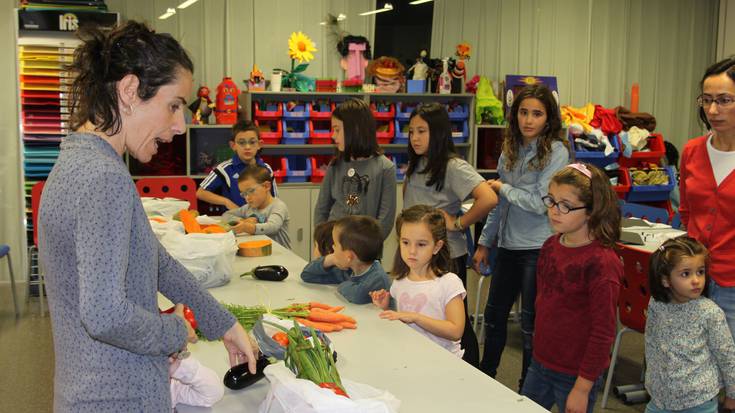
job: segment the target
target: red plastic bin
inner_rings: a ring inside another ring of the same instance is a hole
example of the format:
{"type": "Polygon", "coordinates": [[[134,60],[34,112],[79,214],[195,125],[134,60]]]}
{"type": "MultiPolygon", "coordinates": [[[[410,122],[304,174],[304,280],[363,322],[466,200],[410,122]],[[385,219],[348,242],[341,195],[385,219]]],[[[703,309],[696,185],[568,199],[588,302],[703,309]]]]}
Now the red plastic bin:
{"type": "Polygon", "coordinates": [[[330,120],[333,112],[336,106],[335,103],[315,102],[310,102],[310,118],[317,120],[330,120]]]}
{"type": "Polygon", "coordinates": [[[647,147],[650,151],[633,151],[630,158],[626,158],[623,154],[622,141],[621,144],[621,153],[617,163],[622,167],[637,167],[647,163],[651,163],[660,165],[661,159],[665,154],[665,148],[663,136],[657,133],[653,133],[648,138],[648,142],[647,147]]]}
{"type": "Polygon", "coordinates": [[[621,167],[618,171],[618,185],[612,185],[612,188],[616,193],[619,199],[625,200],[630,190],[631,185],[630,178],[627,168],[621,167]]]}
{"type": "Polygon", "coordinates": [[[311,176],[310,181],[314,183],[318,183],[322,182],[325,176],[326,172],[326,168],[332,160],[333,156],[331,155],[316,155],[310,157],[311,167],[311,176]]]}
{"type": "Polygon", "coordinates": [[[396,112],[395,104],[391,103],[382,103],[382,105],[387,105],[389,109],[386,111],[379,111],[376,103],[370,103],[370,107],[374,117],[377,120],[394,120],[396,112]]]}
{"type": "Polygon", "coordinates": [[[378,121],[378,127],[385,126],[389,128],[385,131],[380,131],[376,132],[376,136],[379,144],[389,144],[393,139],[395,135],[395,126],[394,121],[390,120],[392,121],[382,122],[378,121]]]}
{"type": "Polygon", "coordinates": [[[259,133],[262,144],[279,144],[283,134],[282,126],[282,122],[279,120],[255,120],[254,122],[255,126],[259,129],[259,133]],[[270,131],[266,131],[260,128],[261,124],[269,126],[270,131]]]}
{"type": "Polygon", "coordinates": [[[276,183],[283,183],[287,172],[286,167],[285,157],[267,156],[261,156],[264,162],[271,166],[271,168],[273,171],[273,177],[276,183]]]}
{"type": "Polygon", "coordinates": [[[282,117],[283,113],[283,104],[279,102],[265,102],[265,110],[261,110],[261,102],[253,102],[254,108],[254,115],[255,119],[265,120],[266,119],[278,119],[282,117]]]}
{"type": "Polygon", "coordinates": [[[309,138],[309,144],[333,144],[332,137],[331,125],[329,121],[319,120],[315,121],[310,119],[309,124],[310,135],[309,138]]]}

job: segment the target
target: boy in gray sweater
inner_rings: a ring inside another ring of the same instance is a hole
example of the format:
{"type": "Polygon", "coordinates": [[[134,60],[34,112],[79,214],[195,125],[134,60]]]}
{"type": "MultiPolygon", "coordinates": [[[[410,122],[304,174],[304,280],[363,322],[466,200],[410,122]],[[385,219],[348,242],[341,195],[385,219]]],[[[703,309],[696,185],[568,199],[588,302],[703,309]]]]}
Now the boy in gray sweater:
{"type": "MultiPolygon", "coordinates": [[[[369,292],[378,290],[390,288],[391,283],[381,264],[378,259],[382,250],[383,238],[380,226],[374,218],[366,216],[353,215],[341,218],[334,223],[331,235],[333,243],[332,247],[333,251],[326,254],[307,264],[302,272],[301,277],[304,282],[323,284],[339,284],[337,291],[350,302],[358,304],[366,304],[372,302],[369,292]]],[[[321,253],[328,252],[323,246],[328,243],[315,237],[315,242],[321,253]]],[[[321,239],[328,235],[326,231],[320,231],[318,227],[314,235],[322,233],[321,239]]],[[[328,222],[319,225],[330,225],[328,222]]]]}
{"type": "Polygon", "coordinates": [[[266,167],[258,165],[252,165],[245,168],[238,177],[238,186],[242,196],[248,202],[240,208],[227,211],[222,217],[227,221],[237,221],[231,228],[235,233],[260,234],[267,235],[280,244],[289,249],[291,248],[288,226],[290,220],[288,209],[285,203],[271,194],[272,176],[270,172],[266,167]]]}

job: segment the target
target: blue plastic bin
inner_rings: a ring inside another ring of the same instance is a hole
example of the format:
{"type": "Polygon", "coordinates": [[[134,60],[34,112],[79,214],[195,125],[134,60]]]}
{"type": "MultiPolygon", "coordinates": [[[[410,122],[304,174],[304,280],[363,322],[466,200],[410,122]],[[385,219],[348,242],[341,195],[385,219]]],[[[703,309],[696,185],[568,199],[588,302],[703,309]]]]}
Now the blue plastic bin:
{"type": "Polygon", "coordinates": [[[408,154],[404,153],[399,154],[391,154],[390,157],[396,167],[396,180],[402,180],[405,178],[405,174],[408,164],[408,154]],[[403,165],[403,167],[400,166],[403,165]]]}
{"type": "Polygon", "coordinates": [[[283,102],[283,119],[308,119],[310,115],[310,105],[303,102],[295,102],[297,104],[289,109],[289,102],[283,102]]]}
{"type": "Polygon", "coordinates": [[[306,156],[298,155],[289,155],[285,157],[286,171],[284,179],[284,182],[307,182],[311,176],[312,172],[310,159],[306,156]]]}
{"type": "MultiPolygon", "coordinates": [[[[675,173],[672,166],[664,167],[669,178],[669,183],[666,185],[633,185],[632,176],[630,180],[631,186],[626,199],[629,202],[639,202],[662,201],[668,200],[670,197],[670,193],[676,184],[675,173]]],[[[630,170],[628,170],[629,178],[630,176],[630,170]]]]}
{"type": "Polygon", "coordinates": [[[454,120],[451,122],[452,126],[452,130],[451,134],[453,142],[456,144],[461,143],[465,143],[469,137],[469,133],[468,120],[462,120],[458,121],[454,120]]]}
{"type": "Polygon", "coordinates": [[[306,144],[310,135],[308,120],[289,120],[283,119],[282,124],[283,138],[281,142],[283,144],[306,144]]]}
{"type": "Polygon", "coordinates": [[[469,115],[469,108],[467,104],[460,103],[456,102],[451,103],[446,105],[447,111],[450,119],[455,120],[463,120],[468,119],[469,115]]]}
{"type": "Polygon", "coordinates": [[[396,119],[407,120],[409,119],[412,112],[418,106],[418,102],[396,102],[396,112],[395,117],[396,119]]]}
{"type": "Polygon", "coordinates": [[[614,150],[610,155],[605,156],[603,151],[590,151],[578,150],[578,146],[574,141],[571,136],[568,136],[571,147],[574,148],[574,155],[575,161],[589,163],[601,168],[618,161],[620,154],[620,145],[617,135],[613,135],[608,138],[614,150]]]}
{"type": "Polygon", "coordinates": [[[408,120],[399,120],[397,119],[394,121],[395,125],[395,132],[394,137],[392,141],[393,144],[409,144],[409,136],[408,132],[402,132],[402,128],[408,124],[408,120]]]}

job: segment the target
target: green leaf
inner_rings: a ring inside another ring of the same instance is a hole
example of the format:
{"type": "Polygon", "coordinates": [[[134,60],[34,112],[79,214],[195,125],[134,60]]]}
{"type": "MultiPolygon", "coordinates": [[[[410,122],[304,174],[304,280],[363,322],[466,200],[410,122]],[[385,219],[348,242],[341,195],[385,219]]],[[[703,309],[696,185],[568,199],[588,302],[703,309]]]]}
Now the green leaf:
{"type": "Polygon", "coordinates": [[[293,69],[293,73],[299,73],[305,71],[309,64],[307,63],[304,63],[300,64],[293,69]]]}

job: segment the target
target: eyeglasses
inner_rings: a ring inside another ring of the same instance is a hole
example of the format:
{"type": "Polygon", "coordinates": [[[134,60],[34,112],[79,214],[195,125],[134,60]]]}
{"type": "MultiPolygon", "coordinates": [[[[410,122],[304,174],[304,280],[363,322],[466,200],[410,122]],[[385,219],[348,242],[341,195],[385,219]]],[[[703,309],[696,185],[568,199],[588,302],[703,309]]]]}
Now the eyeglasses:
{"type": "Polygon", "coordinates": [[[718,106],[723,108],[731,106],[735,101],[735,96],[727,94],[722,94],[715,97],[708,95],[703,94],[698,96],[696,100],[697,104],[701,107],[706,108],[710,107],[715,102],[718,106]]]}
{"type": "Polygon", "coordinates": [[[255,193],[255,192],[258,188],[262,186],[262,184],[257,184],[256,187],[249,188],[241,192],[241,196],[244,198],[245,198],[255,193]]]}
{"type": "Polygon", "coordinates": [[[556,207],[559,212],[563,214],[567,214],[573,211],[587,208],[587,206],[573,207],[570,206],[566,203],[564,201],[560,202],[556,202],[549,194],[541,198],[544,205],[548,208],[556,207]]]}
{"type": "Polygon", "coordinates": [[[239,140],[235,141],[236,144],[241,147],[251,146],[255,146],[260,142],[256,139],[251,139],[249,140],[239,140]]]}

